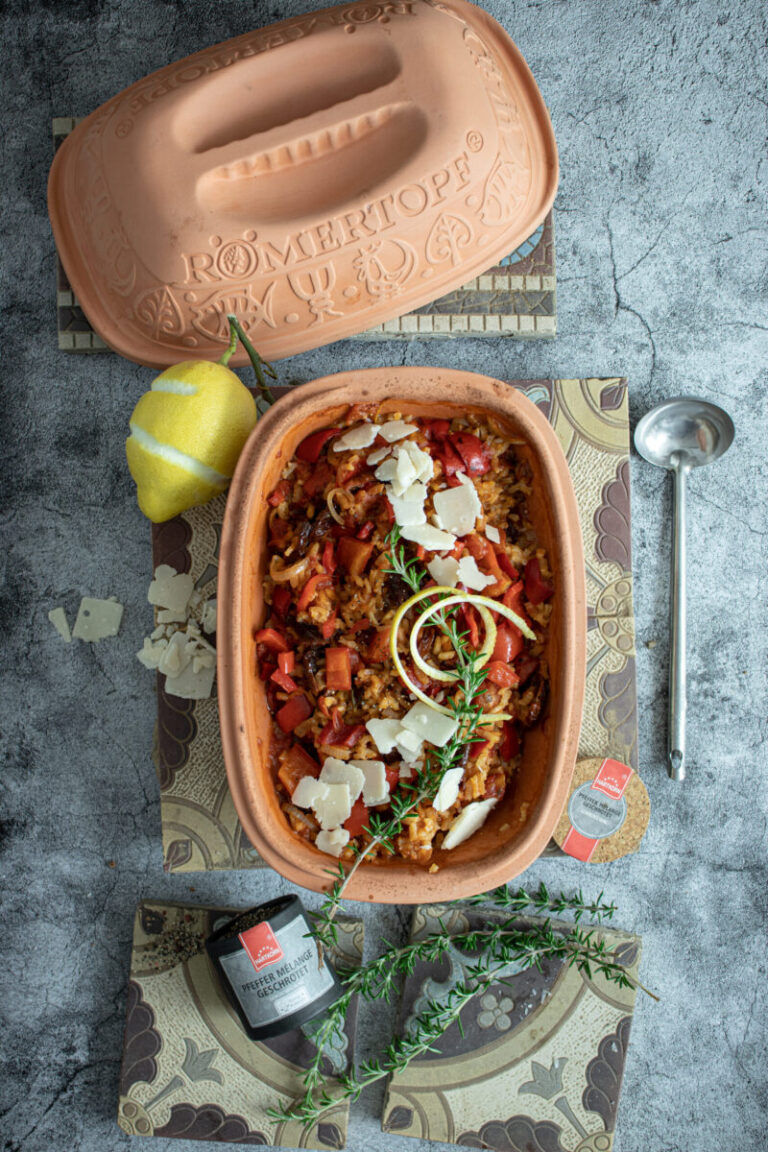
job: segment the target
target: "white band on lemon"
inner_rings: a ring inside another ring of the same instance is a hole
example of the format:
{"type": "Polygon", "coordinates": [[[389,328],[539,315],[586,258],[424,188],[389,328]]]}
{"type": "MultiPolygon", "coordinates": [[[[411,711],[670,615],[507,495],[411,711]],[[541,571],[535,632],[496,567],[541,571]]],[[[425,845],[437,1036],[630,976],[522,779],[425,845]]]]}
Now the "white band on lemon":
{"type": "Polygon", "coordinates": [[[135,423],[131,421],[130,426],[131,433],[140,447],[150,454],[190,473],[200,480],[214,488],[225,489],[230,482],[231,477],[225,476],[194,458],[169,445],[160,442],[135,423]]]}

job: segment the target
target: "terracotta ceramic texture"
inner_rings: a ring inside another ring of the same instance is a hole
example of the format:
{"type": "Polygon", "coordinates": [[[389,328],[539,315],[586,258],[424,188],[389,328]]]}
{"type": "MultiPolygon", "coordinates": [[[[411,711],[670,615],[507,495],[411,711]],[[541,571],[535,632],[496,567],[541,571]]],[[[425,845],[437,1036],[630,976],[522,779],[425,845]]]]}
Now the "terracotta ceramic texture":
{"type": "Polygon", "coordinates": [[[547,718],[526,735],[522,765],[511,789],[480,831],[454,851],[435,853],[436,873],[398,859],[360,867],[348,889],[349,898],[390,903],[414,903],[466,897],[520,875],[546,847],[566,799],[577,753],[585,683],[586,623],[585,569],[577,505],[565,457],[553,429],[533,403],[501,381],[471,373],[431,368],[407,367],[343,373],[304,384],[279,401],[261,420],[243,450],[228,497],[220,551],[218,594],[218,685],[222,742],[231,794],[245,833],[260,855],[287,879],[318,892],[328,884],[327,870],[335,861],[294,835],[281,812],[269,762],[271,722],[262,685],[255,674],[255,632],[264,620],[263,590],[267,505],[266,498],[302,438],[340,418],[352,403],[376,403],[381,414],[398,411],[414,416],[445,417],[471,412],[493,415],[525,442],[524,452],[532,467],[534,493],[528,508],[555,575],[556,597],[550,626],[547,656],[551,674],[551,695],[547,718]]]}
{"type": "Polygon", "coordinates": [[[118,353],[143,364],[162,368],[186,357],[217,358],[228,340],[226,313],[235,311],[266,359],[287,356],[383,323],[459,287],[509,255],[543,223],[558,185],[556,147],[546,108],[526,63],[503,29],[482,10],[461,0],[383,0],[344,5],[296,17],[210,48],[166,67],[118,94],[78,125],[58,151],[49,178],[49,208],[56,242],[70,283],[95,331],[118,353]]]}

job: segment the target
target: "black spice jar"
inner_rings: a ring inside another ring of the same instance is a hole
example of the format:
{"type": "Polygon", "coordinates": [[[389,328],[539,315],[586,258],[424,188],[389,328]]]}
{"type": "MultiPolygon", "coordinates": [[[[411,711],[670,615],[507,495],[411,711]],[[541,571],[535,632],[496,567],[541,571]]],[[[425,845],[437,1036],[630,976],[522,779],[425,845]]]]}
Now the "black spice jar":
{"type": "Polygon", "coordinates": [[[221,927],[206,942],[206,948],[229,998],[250,1038],[256,1040],[268,1038],[301,1026],[317,1016],[338,999],[342,992],[342,985],[326,958],[320,967],[317,941],[308,935],[310,928],[302,903],[297,896],[285,896],[243,912],[221,927]]]}

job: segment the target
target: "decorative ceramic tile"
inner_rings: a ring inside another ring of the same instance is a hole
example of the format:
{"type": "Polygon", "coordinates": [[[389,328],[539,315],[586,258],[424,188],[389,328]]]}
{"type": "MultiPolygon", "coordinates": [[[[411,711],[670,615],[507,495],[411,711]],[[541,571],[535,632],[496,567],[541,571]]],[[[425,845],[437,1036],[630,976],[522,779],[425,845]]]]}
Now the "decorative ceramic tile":
{"type": "MultiPolygon", "coordinates": [[[[300,1122],[276,1123],[267,1116],[266,1108],[288,1103],[301,1094],[302,1075],[316,1050],[311,1040],[312,1024],[259,1043],[251,1042],[230,1005],[204,949],[204,940],[233,910],[142,901],[136,912],[121,1073],[118,1124],[131,1135],[222,1141],[250,1145],[278,1145],[290,1148],[340,1149],[345,1147],[349,1108],[344,1102],[323,1114],[322,1122],[307,1129],[300,1122]]],[[[330,1077],[345,1070],[353,1058],[357,1011],[356,1003],[348,1014],[343,1028],[327,1045],[325,1070],[330,1077]]],[[[363,922],[345,918],[340,924],[338,955],[346,965],[358,965],[363,957],[363,922]]]]}
{"type": "MultiPolygon", "coordinates": [[[[544,961],[541,970],[510,966],[501,981],[470,1002],[461,1013],[462,1029],[453,1024],[428,1055],[415,1060],[389,1083],[382,1128],[399,1135],[507,1152],[611,1152],[635,996],[635,989],[621,989],[598,974],[589,979],[561,961],[544,961]]],[[[464,975],[474,958],[453,947],[438,964],[419,964],[404,985],[400,1027],[407,1033],[412,1021],[430,999],[441,1001],[464,975]]],[[[500,919],[500,913],[422,905],[414,914],[412,938],[419,938],[445,925],[455,933],[500,919]]],[[[640,938],[602,930],[597,932],[633,974],[640,961],[640,938]]]]}
{"type": "MultiPolygon", "coordinates": [[[[555,337],[556,331],[555,249],[553,216],[551,211],[545,221],[528,240],[503,261],[461,288],[410,313],[355,335],[351,339],[440,338],[471,335],[477,336],[555,337]]],[[[57,258],[57,318],[59,349],[72,352],[110,351],[108,347],[93,330],[78,301],[57,258]]],[[[58,147],[79,122],[78,118],[58,117],[53,120],[54,149],[58,147]]]]}
{"type": "MultiPolygon", "coordinates": [[[[511,381],[547,414],[565,450],[576,490],[585,548],[589,610],[588,668],[579,758],[613,756],[637,769],[637,729],[629,506],[629,440],[626,380],[511,381]]],[[[166,695],[162,677],[158,677],[158,721],[155,757],[160,781],[164,868],[170,872],[265,866],[245,838],[228,789],[220,741],[217,699],[193,702],[166,695]]],[[[153,529],[153,565],[169,564],[181,572],[192,572],[197,589],[214,595],[220,532],[225,496],[153,529]]]]}

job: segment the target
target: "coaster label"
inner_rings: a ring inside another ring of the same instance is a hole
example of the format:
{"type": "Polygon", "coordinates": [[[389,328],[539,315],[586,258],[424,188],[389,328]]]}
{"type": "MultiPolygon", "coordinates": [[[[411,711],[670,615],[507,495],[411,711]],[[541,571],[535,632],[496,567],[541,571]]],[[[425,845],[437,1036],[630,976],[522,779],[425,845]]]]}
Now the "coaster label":
{"type": "Polygon", "coordinates": [[[589,862],[600,840],[613,835],[621,829],[627,817],[627,801],[624,793],[634,773],[632,768],[616,760],[606,758],[602,763],[595,777],[583,784],[572,794],[567,807],[567,816],[571,827],[561,846],[566,853],[584,862],[589,862]]]}

